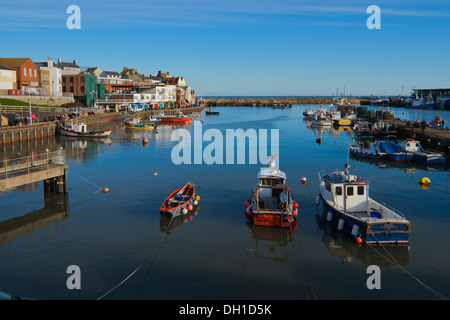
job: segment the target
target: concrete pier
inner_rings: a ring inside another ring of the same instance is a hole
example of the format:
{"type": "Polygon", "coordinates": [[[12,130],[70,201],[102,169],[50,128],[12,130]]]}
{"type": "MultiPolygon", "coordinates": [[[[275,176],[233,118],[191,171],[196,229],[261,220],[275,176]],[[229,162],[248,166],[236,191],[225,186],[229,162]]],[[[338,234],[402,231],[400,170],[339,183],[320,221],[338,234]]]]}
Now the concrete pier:
{"type": "Polygon", "coordinates": [[[44,181],[44,190],[51,191],[62,194],[68,193],[67,177],[68,171],[68,167],[66,163],[65,151],[61,149],[57,151],[40,154],[35,154],[31,156],[24,157],[0,161],[0,192],[13,188],[41,181],[44,181]]]}

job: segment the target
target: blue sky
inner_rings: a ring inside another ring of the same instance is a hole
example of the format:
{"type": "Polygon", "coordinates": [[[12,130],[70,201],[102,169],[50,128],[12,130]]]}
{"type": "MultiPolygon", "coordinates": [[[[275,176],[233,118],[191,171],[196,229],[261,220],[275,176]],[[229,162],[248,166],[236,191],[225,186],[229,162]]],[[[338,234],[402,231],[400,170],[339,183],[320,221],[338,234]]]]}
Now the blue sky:
{"type": "Polygon", "coordinates": [[[399,95],[403,90],[408,95],[411,88],[450,87],[450,64],[448,55],[450,51],[450,1],[407,1],[399,0],[383,1],[373,0],[369,1],[231,0],[111,0],[107,1],[23,0],[0,0],[0,17],[1,57],[29,57],[36,61],[43,61],[50,57],[67,61],[77,59],[80,66],[88,67],[97,66],[104,70],[120,72],[124,66],[135,68],[146,75],[169,71],[171,75],[183,76],[199,95],[330,95],[345,88],[347,95],[399,95]],[[81,30],[70,30],[65,25],[70,15],[65,12],[70,5],[78,5],[81,10],[81,30]],[[381,8],[381,30],[369,30],[365,24],[370,15],[365,11],[372,4],[381,8]]]}

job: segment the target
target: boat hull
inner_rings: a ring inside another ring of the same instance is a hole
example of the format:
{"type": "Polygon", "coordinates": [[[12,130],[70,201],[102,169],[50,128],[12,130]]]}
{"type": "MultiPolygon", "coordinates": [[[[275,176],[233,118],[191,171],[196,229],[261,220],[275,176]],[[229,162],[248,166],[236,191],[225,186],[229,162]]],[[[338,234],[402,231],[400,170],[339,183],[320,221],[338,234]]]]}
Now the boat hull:
{"type": "Polygon", "coordinates": [[[179,216],[183,213],[183,209],[187,208],[190,205],[194,205],[195,195],[195,187],[193,183],[189,183],[184,186],[176,190],[171,194],[169,195],[161,206],[159,211],[161,215],[168,217],[175,217],[179,216]],[[168,201],[173,199],[177,194],[181,194],[187,197],[179,202],[173,205],[169,205],[168,201]]]}
{"type": "Polygon", "coordinates": [[[338,224],[341,219],[344,221],[344,226],[342,227],[342,231],[352,234],[356,237],[360,236],[365,243],[372,244],[406,244],[409,242],[409,238],[411,227],[409,222],[405,221],[393,222],[389,221],[387,222],[380,220],[380,222],[364,222],[344,213],[329,205],[327,201],[323,197],[321,193],[320,196],[324,209],[327,214],[327,223],[338,224]],[[355,234],[356,225],[358,230],[355,234]]]}
{"type": "Polygon", "coordinates": [[[67,129],[63,127],[59,127],[59,131],[61,135],[73,137],[86,138],[104,138],[108,137],[111,133],[113,129],[110,129],[99,131],[82,133],[72,130],[67,129]]]}
{"type": "Polygon", "coordinates": [[[191,121],[192,119],[192,117],[187,117],[189,118],[161,118],[160,121],[162,123],[186,123],[191,121]]]}
{"type": "Polygon", "coordinates": [[[278,227],[287,227],[296,226],[297,222],[297,218],[291,214],[279,214],[259,212],[251,212],[251,214],[246,213],[248,220],[257,226],[278,227]]]}

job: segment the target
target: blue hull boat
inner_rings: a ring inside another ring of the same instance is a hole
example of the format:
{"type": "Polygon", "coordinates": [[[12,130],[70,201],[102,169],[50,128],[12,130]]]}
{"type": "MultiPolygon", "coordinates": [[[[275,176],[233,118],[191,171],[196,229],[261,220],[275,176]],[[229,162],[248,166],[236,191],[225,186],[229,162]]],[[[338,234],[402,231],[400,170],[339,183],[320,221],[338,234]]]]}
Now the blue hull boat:
{"type": "Polygon", "coordinates": [[[350,145],[349,151],[351,155],[357,156],[360,157],[372,159],[383,159],[387,155],[377,150],[366,149],[360,146],[350,145]]]}
{"type": "Polygon", "coordinates": [[[413,160],[413,154],[404,150],[398,145],[395,142],[391,141],[379,141],[376,148],[379,152],[384,153],[386,154],[385,159],[401,162],[409,162],[413,160]]]}

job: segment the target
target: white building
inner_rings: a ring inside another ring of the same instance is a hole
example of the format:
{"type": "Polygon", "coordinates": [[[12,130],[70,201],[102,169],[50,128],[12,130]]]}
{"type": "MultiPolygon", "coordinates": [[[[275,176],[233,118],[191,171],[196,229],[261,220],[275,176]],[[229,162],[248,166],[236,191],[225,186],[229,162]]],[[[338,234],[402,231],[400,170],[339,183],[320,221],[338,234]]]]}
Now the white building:
{"type": "Polygon", "coordinates": [[[13,69],[0,65],[0,94],[8,94],[8,90],[16,89],[17,87],[16,71],[13,69]]]}
{"type": "Polygon", "coordinates": [[[49,90],[48,94],[52,96],[62,96],[62,69],[58,68],[53,62],[54,61],[50,58],[49,57],[47,62],[35,63],[36,66],[41,70],[47,70],[49,73],[49,90]]]}

